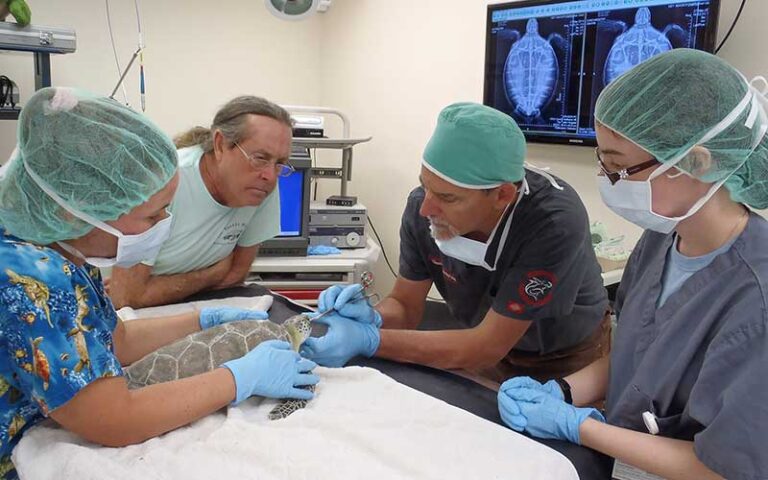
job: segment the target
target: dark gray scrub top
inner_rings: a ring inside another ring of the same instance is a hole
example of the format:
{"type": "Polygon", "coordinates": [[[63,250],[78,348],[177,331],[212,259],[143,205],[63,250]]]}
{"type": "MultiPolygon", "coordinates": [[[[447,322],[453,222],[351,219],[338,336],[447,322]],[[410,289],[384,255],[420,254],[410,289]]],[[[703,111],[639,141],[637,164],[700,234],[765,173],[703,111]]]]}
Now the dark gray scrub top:
{"type": "MultiPolygon", "coordinates": [[[[601,272],[592,247],[587,214],[583,204],[573,188],[561,180],[555,179],[565,190],[555,189],[546,178],[531,171],[525,171],[530,191],[520,202],[512,217],[509,235],[495,271],[491,272],[482,267],[470,265],[441,253],[430,233],[428,220],[418,213],[425,195],[421,187],[411,191],[402,219],[400,233],[400,276],[411,281],[432,280],[445,300],[453,316],[468,327],[479,325],[490,307],[501,316],[534,322],[512,350],[547,354],[573,347],[588,338],[600,324],[607,307],[607,295],[602,281],[601,272]]],[[[500,227],[487,252],[486,261],[492,265],[499,247],[500,227]]],[[[511,212],[511,207],[503,218],[505,222],[511,212]]]]}
{"type": "Polygon", "coordinates": [[[729,250],[716,257],[708,266],[692,275],[660,308],[656,307],[667,252],[673,243],[673,235],[646,231],[633,252],[624,273],[617,297],[618,328],[611,355],[610,381],[607,399],[608,423],[638,431],[647,432],[641,416],[645,410],[655,413],[661,435],[694,442],[696,456],[712,470],[731,480],[768,479],[768,347],[766,301],[768,274],[768,221],[753,213],[745,230],[729,250]]]}

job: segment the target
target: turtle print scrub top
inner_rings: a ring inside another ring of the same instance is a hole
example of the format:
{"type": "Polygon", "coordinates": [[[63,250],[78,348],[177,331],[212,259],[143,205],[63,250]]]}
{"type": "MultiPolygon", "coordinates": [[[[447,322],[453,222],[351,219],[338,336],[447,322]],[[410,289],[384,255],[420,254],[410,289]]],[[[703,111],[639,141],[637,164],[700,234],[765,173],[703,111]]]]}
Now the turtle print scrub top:
{"type": "Polygon", "coordinates": [[[99,270],[89,265],[78,267],[52,249],[25,242],[0,230],[0,478],[17,478],[9,456],[26,429],[47,417],[49,413],[67,402],[88,384],[100,378],[123,375],[120,364],[113,352],[112,333],[117,324],[117,315],[111,302],[105,293],[99,270]]]}

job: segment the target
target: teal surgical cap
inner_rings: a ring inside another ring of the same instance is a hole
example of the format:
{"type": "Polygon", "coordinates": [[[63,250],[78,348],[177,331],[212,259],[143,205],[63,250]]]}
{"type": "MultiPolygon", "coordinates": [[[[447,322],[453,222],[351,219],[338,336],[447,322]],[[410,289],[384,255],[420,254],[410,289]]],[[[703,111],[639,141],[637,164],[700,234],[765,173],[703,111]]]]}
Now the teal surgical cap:
{"type": "Polygon", "coordinates": [[[112,221],[143,203],[169,183],[176,171],[177,163],[176,151],[170,139],[146,117],[115,101],[79,90],[59,87],[42,89],[35,93],[24,106],[19,119],[17,137],[18,144],[0,179],[0,225],[9,233],[31,242],[42,244],[81,237],[94,227],[75,217],[45,193],[29,173],[30,170],[70,207],[103,221],[112,221]]]}
{"type": "Polygon", "coordinates": [[[760,209],[768,207],[768,125],[766,93],[752,86],[738,71],[720,58],[701,51],[686,49],[677,49],[654,57],[630,70],[604,89],[597,102],[595,116],[597,121],[638,145],[663,163],[673,162],[676,168],[705,182],[712,183],[723,181],[733,200],[760,209]],[[690,155],[691,148],[704,147],[709,153],[711,161],[703,163],[698,155],[690,155]]]}
{"type": "Polygon", "coordinates": [[[524,174],[524,162],[526,151],[525,139],[519,127],[511,117],[495,109],[475,103],[455,103],[443,109],[439,115],[436,128],[424,151],[422,165],[445,180],[457,186],[472,189],[483,189],[496,187],[504,183],[522,181],[524,174]]]}

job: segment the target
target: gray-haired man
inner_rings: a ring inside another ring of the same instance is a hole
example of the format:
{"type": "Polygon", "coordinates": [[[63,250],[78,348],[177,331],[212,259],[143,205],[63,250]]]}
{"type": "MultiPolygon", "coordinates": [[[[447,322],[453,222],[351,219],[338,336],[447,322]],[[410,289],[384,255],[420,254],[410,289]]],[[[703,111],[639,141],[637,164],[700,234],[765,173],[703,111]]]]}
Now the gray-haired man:
{"type": "Polygon", "coordinates": [[[283,108],[262,98],[242,95],[230,101],[218,111],[210,128],[196,127],[175,139],[179,157],[180,184],[170,208],[173,218],[171,236],[153,263],[143,263],[129,269],[114,268],[108,290],[116,307],[126,306],[141,307],[171,303],[203,290],[228,287],[241,283],[245,278],[262,242],[277,235],[280,230],[279,198],[276,186],[278,177],[291,171],[287,164],[290,153],[292,132],[290,116],[283,108]]]}

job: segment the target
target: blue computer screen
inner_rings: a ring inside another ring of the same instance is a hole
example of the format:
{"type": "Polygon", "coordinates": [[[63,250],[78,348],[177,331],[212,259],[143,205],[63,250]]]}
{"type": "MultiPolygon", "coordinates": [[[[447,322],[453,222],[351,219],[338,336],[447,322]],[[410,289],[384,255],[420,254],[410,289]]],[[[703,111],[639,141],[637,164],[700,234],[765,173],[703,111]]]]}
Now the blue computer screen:
{"type": "Polygon", "coordinates": [[[545,140],[549,137],[568,137],[594,140],[594,109],[597,98],[603,88],[629,69],[655,55],[676,48],[712,49],[716,31],[718,0],[683,1],[677,0],[582,0],[554,2],[525,2],[518,7],[514,4],[494,5],[489,9],[485,82],[485,103],[513,116],[526,135],[545,140]]]}
{"type": "Polygon", "coordinates": [[[280,237],[301,236],[302,216],[302,206],[304,179],[305,172],[302,170],[297,170],[287,177],[279,177],[280,208],[281,222],[281,230],[280,237]]]}

